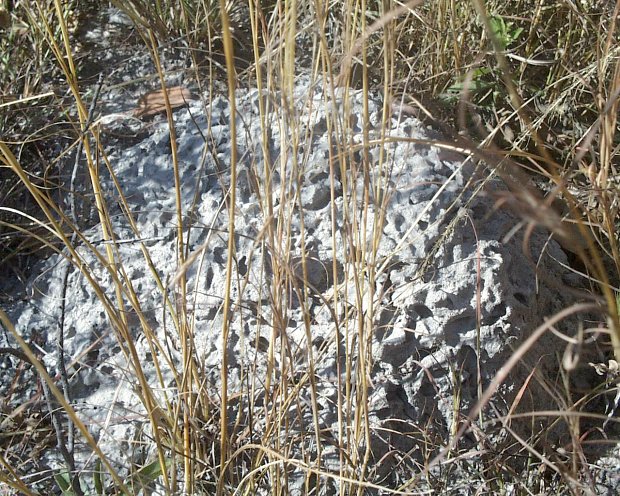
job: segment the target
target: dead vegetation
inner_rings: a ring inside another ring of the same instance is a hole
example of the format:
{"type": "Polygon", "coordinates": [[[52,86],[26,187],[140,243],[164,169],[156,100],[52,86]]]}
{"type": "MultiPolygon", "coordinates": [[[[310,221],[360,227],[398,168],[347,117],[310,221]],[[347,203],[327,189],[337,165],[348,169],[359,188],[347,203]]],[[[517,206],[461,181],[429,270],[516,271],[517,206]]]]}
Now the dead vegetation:
{"type": "MultiPolygon", "coordinates": [[[[599,387],[574,394],[556,377],[549,413],[568,425],[572,438],[562,453],[547,454],[534,439],[521,439],[510,425],[521,413],[488,420],[502,424],[507,440],[504,452],[487,445],[479,414],[502,384],[503,374],[479,396],[479,408],[463,416],[447,447],[429,431],[401,433],[423,447],[428,457],[411,474],[409,454],[394,448],[406,469],[395,467],[400,483],[393,487],[381,486],[364,415],[343,419],[342,439],[327,439],[318,429],[309,433],[317,452],[335,442],[339,447],[341,470],[329,470],[317,460],[290,457],[296,434],[276,412],[263,409],[263,419],[230,416],[236,404],[254,405],[259,394],[252,387],[240,393],[228,391],[226,372],[217,398],[206,392],[201,380],[202,367],[190,344],[193,332],[183,269],[174,282],[174,300],[144,251],[145,269],[152,271],[179,336],[185,369],[174,371],[178,386],[177,403],[161,401],[141,373],[122,304],[129,300],[154,348],[161,347],[143,315],[135,289],[124,279],[113,249],[95,253],[116,278],[117,302],[101,294],[111,325],[134,367],[157,455],[142,467],[129,467],[125,478],[110,464],[63,393],[62,373],[50,377],[33,350],[37,342],[25,343],[2,311],[2,326],[18,343],[1,406],[0,483],[3,494],[43,494],[34,483],[28,459],[47,449],[63,450],[68,472],[41,476],[65,494],[85,494],[79,483],[99,494],[141,494],[155,480],[170,494],[238,494],[254,494],[268,486],[272,494],[289,494],[287,473],[294,468],[306,473],[306,494],[317,494],[332,480],[341,494],[417,494],[426,487],[442,494],[593,494],[597,467],[584,448],[590,442],[608,447],[617,443],[618,365],[620,358],[620,238],[620,180],[618,107],[620,100],[620,2],[484,2],[346,0],[217,2],[210,0],[145,2],[111,1],[130,17],[145,49],[151,52],[160,87],[146,92],[134,115],[145,118],[164,111],[172,124],[172,110],[190,97],[182,87],[164,91],[166,74],[159,59],[160,47],[172,41],[183,44],[191,64],[185,76],[201,89],[225,80],[233,104],[235,86],[259,87],[290,96],[300,69],[314,73],[330,93],[340,85],[383,94],[386,104],[412,112],[441,128],[453,148],[474,158],[507,183],[510,193],[498,199],[498,206],[510,205],[522,214],[526,230],[542,224],[571,252],[573,269],[583,282],[584,301],[541,323],[531,340],[554,331],[553,324],[572,314],[585,321],[576,339],[568,342],[564,368],[568,371],[579,358],[579,346],[596,334],[609,361],[591,364],[602,377],[599,387]],[[74,472],[69,430],[91,446],[99,471],[89,475],[74,472]],[[49,393],[17,405],[17,384],[32,372],[49,393]],[[463,435],[479,443],[473,449],[461,450],[463,435]],[[588,322],[592,314],[605,315],[600,321],[588,322]],[[458,477],[469,470],[469,481],[458,477]],[[511,456],[528,460],[515,464],[511,456]]],[[[100,185],[94,156],[105,153],[96,118],[84,96],[93,85],[80,79],[80,62],[73,54],[81,21],[105,6],[76,1],[5,1],[0,10],[0,164],[0,271],[26,282],[32,260],[45,251],[64,251],[75,266],[81,266],[76,246],[85,240],[70,205],[73,193],[57,171],[76,148],[87,165],[94,198],[100,185]]],[[[267,200],[260,208],[275,221],[262,232],[270,249],[274,287],[302,286],[300,294],[312,289],[292,273],[287,255],[274,249],[287,242],[286,222],[267,200]]],[[[319,414],[312,371],[316,357],[309,356],[304,370],[291,372],[293,383],[262,384],[262,393],[284,409],[298,402],[301,385],[311,390],[309,412],[319,414]]],[[[360,353],[359,363],[345,361],[347,378],[357,369],[355,394],[348,383],[341,396],[343,413],[353,403],[363,413],[368,397],[371,356],[360,353]]],[[[223,310],[222,342],[226,342],[233,304],[230,264],[223,310]]],[[[274,310],[273,333],[286,317],[287,295],[268,294],[274,310]]],[[[347,260],[353,286],[364,294],[364,276],[375,269],[347,260]]],[[[193,262],[183,242],[184,213],[179,211],[177,265],[182,268],[193,262]]],[[[97,221],[109,242],[114,240],[105,204],[96,203],[97,221]]],[[[229,229],[233,232],[237,156],[228,165],[231,177],[229,229]]],[[[502,372],[515,368],[532,342],[527,340],[502,372]]],[[[96,293],[102,290],[87,267],[81,267],[96,293]]],[[[335,132],[347,136],[349,124],[333,122],[335,132]]],[[[350,239],[365,255],[373,250],[359,239],[350,239]]],[[[268,180],[259,186],[266,199],[272,196],[268,180]]],[[[275,358],[277,352],[270,343],[257,343],[275,358]]],[[[333,315],[340,315],[343,303],[333,298],[333,315]]],[[[523,385],[523,395],[536,377],[534,372],[523,385]]],[[[341,157],[351,157],[351,150],[341,149],[341,157]]],[[[338,269],[327,267],[336,281],[338,269]]],[[[307,271],[303,256],[298,271],[307,271]]]]}

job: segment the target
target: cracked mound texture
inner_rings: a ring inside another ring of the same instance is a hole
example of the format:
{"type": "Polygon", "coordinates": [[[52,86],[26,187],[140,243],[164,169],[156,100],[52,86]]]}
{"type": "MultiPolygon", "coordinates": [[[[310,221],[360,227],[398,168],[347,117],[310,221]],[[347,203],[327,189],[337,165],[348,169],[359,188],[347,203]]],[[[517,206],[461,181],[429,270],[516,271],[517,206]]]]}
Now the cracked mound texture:
{"type": "MultiPolygon", "coordinates": [[[[306,370],[309,352],[313,352],[321,428],[338,439],[338,373],[343,371],[345,347],[358,364],[360,348],[357,331],[361,317],[368,338],[363,347],[373,359],[368,407],[375,463],[393,447],[408,451],[412,460],[425,460],[425,442],[444,446],[451,432],[477,400],[478,365],[484,389],[514,350],[545,317],[570,304],[569,297],[547,281],[563,282],[566,257],[557,244],[540,231],[530,238],[531,260],[522,253],[519,235],[503,241],[519,220],[507,212],[493,209],[492,200],[474,192],[482,180],[472,165],[449,160],[438,148],[416,141],[438,136],[414,118],[391,118],[390,140],[370,148],[370,182],[381,186],[372,190],[363,216],[364,175],[340,170],[339,149],[327,126],[326,112],[348,118],[353,132],[345,151],[362,142],[361,95],[355,92],[347,112],[340,96],[334,102],[302,82],[296,90],[297,138],[282,135],[275,110],[269,114],[268,146],[262,146],[257,90],[238,91],[237,116],[239,168],[233,286],[234,312],[228,344],[230,391],[239,390],[248,370],[256,384],[265,384],[269,341],[275,338],[276,360],[292,360],[297,370],[306,370]],[[255,185],[265,183],[264,154],[269,153],[274,215],[286,220],[287,237],[274,243],[265,238],[265,215],[255,185]],[[374,282],[362,274],[366,294],[355,294],[352,247],[346,233],[357,232],[359,242],[372,246],[373,233],[382,233],[374,256],[368,247],[364,252],[368,266],[375,267],[374,282]],[[274,316],[270,295],[279,291],[287,303],[286,318],[273,333],[274,316]],[[288,266],[289,285],[273,289],[274,271],[288,266]],[[308,297],[302,294],[302,242],[307,258],[308,297]],[[281,142],[299,142],[296,160],[281,142]],[[337,316],[329,310],[337,297],[340,301],[337,316]],[[279,204],[283,194],[295,200],[279,204]],[[534,264],[545,277],[536,279],[534,264]],[[334,257],[338,275],[333,281],[334,257]]],[[[228,220],[226,198],[230,184],[230,105],[224,97],[212,98],[207,117],[198,102],[174,113],[181,175],[185,236],[189,250],[200,254],[186,270],[196,355],[204,367],[206,386],[217,397],[221,359],[222,297],[224,293],[228,220]]],[[[178,335],[163,308],[163,298],[141,253],[138,237],[143,241],[163,282],[176,276],[177,222],[169,131],[164,119],[156,119],[148,137],[133,146],[108,150],[114,172],[131,207],[139,235],[133,232],[114,200],[119,197],[109,173],[101,172],[118,246],[118,258],[134,288],[149,325],[180,365],[178,335]]],[[[65,347],[68,362],[78,361],[71,371],[73,399],[106,453],[122,467],[147,455],[148,447],[139,452],[132,443],[140,429],[137,413],[143,411],[135,391],[137,384],[102,305],[82,274],[71,268],[66,302],[65,347]]],[[[48,366],[55,371],[54,346],[65,262],[54,255],[41,268],[41,276],[32,282],[36,297],[14,309],[20,331],[26,335],[37,328],[47,337],[48,366]]],[[[154,387],[158,387],[152,354],[135,311],[126,314],[144,371],[154,387]]],[[[526,355],[545,373],[553,373],[554,354],[563,350],[546,338],[526,355]]],[[[115,301],[110,271],[83,245],[78,249],[111,301],[115,301]]],[[[502,399],[492,404],[505,415],[528,370],[514,373],[501,388],[502,399]]],[[[292,411],[290,430],[313,432],[312,410],[301,402],[301,422],[292,411]]],[[[371,140],[380,138],[381,104],[373,100],[369,104],[371,140]]],[[[339,452],[328,443],[322,453],[324,466],[337,471],[339,452]]],[[[388,456],[374,469],[377,482],[392,471],[397,460],[388,456]]],[[[85,234],[103,255],[100,230],[95,226],[85,234]]],[[[173,375],[164,367],[166,385],[174,386],[173,375]]],[[[300,397],[311,399],[307,378],[300,397]]],[[[356,405],[344,405],[345,414],[352,415],[356,405]]],[[[351,158],[362,163],[361,151],[354,151],[351,158]]],[[[311,435],[302,442],[312,452],[311,435]]],[[[394,472],[383,483],[396,484],[394,472]]],[[[280,102],[279,94],[264,101],[280,102]]],[[[542,402],[540,396],[523,408],[542,402]]],[[[259,412],[265,397],[256,399],[259,412]]]]}

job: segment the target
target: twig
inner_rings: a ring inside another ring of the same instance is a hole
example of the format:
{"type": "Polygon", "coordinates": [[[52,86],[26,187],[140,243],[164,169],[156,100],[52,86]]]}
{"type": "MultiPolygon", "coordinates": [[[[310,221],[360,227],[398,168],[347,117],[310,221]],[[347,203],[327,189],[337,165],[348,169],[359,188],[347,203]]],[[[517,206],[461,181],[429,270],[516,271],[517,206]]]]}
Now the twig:
{"type": "MultiPolygon", "coordinates": [[[[70,207],[72,220],[75,227],[70,239],[71,246],[75,243],[77,236],[75,229],[78,229],[77,199],[75,194],[79,163],[83,148],[83,141],[87,138],[86,134],[93,120],[93,116],[98,98],[103,84],[103,76],[100,75],[90,107],[86,122],[82,130],[76,153],[74,165],[71,177],[69,194],[71,201],[70,207]]],[[[57,358],[63,393],[67,403],[71,404],[71,390],[65,363],[64,348],[64,342],[66,310],[66,298],[69,273],[71,262],[67,261],[63,277],[60,316],[58,327],[57,350],[57,358]]],[[[67,438],[67,445],[66,445],[59,425],[57,431],[57,438],[58,446],[67,463],[70,474],[75,474],[74,444],[75,425],[68,419],[67,438]]],[[[78,496],[82,494],[76,474],[72,483],[73,489],[78,496]]],[[[51,400],[48,390],[45,394],[51,412],[51,400]]],[[[55,415],[51,415],[53,422],[60,423],[55,415]]]]}

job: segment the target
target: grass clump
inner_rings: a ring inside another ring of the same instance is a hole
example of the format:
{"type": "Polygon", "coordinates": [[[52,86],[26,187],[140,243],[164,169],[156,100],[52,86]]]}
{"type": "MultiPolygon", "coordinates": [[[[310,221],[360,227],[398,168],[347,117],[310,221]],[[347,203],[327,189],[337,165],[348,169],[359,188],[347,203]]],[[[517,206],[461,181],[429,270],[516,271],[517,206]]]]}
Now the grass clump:
{"type": "MultiPolygon", "coordinates": [[[[128,15],[152,58],[169,128],[175,211],[171,221],[175,228],[174,278],[166,280],[155,265],[123,189],[110,164],[102,124],[89,102],[75,51],[85,3],[41,1],[8,3],[0,10],[2,89],[0,260],[4,266],[23,260],[17,272],[25,281],[32,254],[43,248],[57,252],[86,279],[105,311],[111,337],[125,356],[131,381],[142,406],[144,444],[153,448],[142,466],[117,467],[101,449],[69,397],[60,325],[57,377],[46,369],[33,341],[27,344],[2,310],[2,324],[16,346],[1,349],[35,370],[44,391],[40,398],[53,441],[38,439],[39,449],[60,451],[66,469],[35,483],[16,463],[17,424],[6,435],[0,483],[14,492],[37,494],[51,482],[65,494],[145,494],[156,484],[164,494],[258,494],[290,494],[294,472],[303,474],[300,492],[318,494],[331,489],[341,494],[416,494],[427,489],[451,495],[465,492],[462,473],[482,492],[550,494],[594,492],[594,465],[583,449],[590,433],[597,430],[605,442],[615,441],[614,418],[595,406],[617,390],[613,375],[620,356],[620,328],[617,295],[620,278],[618,136],[617,112],[620,95],[620,42],[616,24],[620,4],[552,1],[513,2],[271,1],[111,2],[128,15]],[[385,219],[373,210],[373,200],[387,209],[389,163],[381,159],[378,172],[367,168],[376,137],[370,134],[368,101],[382,94],[382,127],[387,130],[393,109],[414,113],[446,134],[436,145],[454,149],[485,166],[487,176],[499,176],[509,188],[504,201],[523,213],[527,239],[534,225],[543,225],[571,253],[573,269],[588,292],[587,300],[548,317],[519,347],[489,385],[478,384],[478,405],[461,413],[455,392],[455,422],[446,441],[432,425],[394,425],[392,452],[396,462],[388,483],[374,452],[369,416],[373,366],[372,329],[383,310],[378,290],[384,263],[377,255],[385,219]],[[263,223],[256,241],[256,260],[241,260],[236,250],[238,168],[236,120],[231,119],[232,154],[218,179],[229,189],[220,209],[227,217],[225,278],[217,329],[223,352],[217,392],[209,387],[204,359],[196,350],[199,332],[192,309],[199,292],[188,275],[204,254],[191,248],[189,231],[199,227],[184,205],[175,123],[167,91],[162,46],[182,46],[192,67],[184,73],[205,94],[225,82],[233,116],[239,87],[252,87],[277,97],[258,99],[263,157],[270,157],[269,142],[273,118],[280,128],[280,157],[253,176],[263,223]],[[333,266],[323,268],[337,287],[329,300],[311,286],[312,254],[306,251],[304,227],[299,257],[293,255],[292,217],[305,208],[296,194],[307,165],[297,160],[308,136],[293,104],[295,83],[302,68],[331,100],[339,93],[349,106],[357,87],[363,96],[362,143],[352,144],[353,124],[333,113],[325,123],[333,136],[330,177],[340,176],[345,197],[340,215],[348,229],[333,233],[333,266]],[[575,314],[583,322],[564,357],[564,376],[543,379],[532,369],[508,414],[490,419],[486,409],[511,370],[523,365],[534,342],[557,330],[555,325],[575,314]],[[257,317],[269,338],[257,339],[254,347],[267,355],[265,381],[249,366],[234,389],[229,371],[231,326],[244,321],[242,293],[250,283],[239,274],[244,263],[266,283],[258,292],[271,308],[257,317]],[[145,267],[158,288],[169,335],[159,334],[124,263],[111,203],[102,188],[102,174],[108,174],[115,186],[114,199],[134,236],[145,267]],[[517,411],[518,402],[539,382],[557,402],[545,414],[568,426],[570,440],[560,457],[545,451],[535,437],[524,439],[511,423],[525,417],[535,424],[536,413],[517,411]],[[300,327],[308,344],[313,342],[310,302],[319,298],[334,320],[333,343],[308,347],[300,359],[284,332],[295,304],[305,310],[300,327]],[[608,362],[592,364],[609,382],[575,394],[569,385],[570,353],[596,334],[608,362]],[[332,349],[338,350],[338,436],[320,430],[322,388],[316,370],[332,349]],[[66,181],[70,150],[83,161],[88,187],[82,194],[92,199],[101,246],[94,244],[76,212],[77,191],[66,181]],[[75,457],[76,436],[97,460],[93,474],[79,473],[75,457]],[[156,383],[148,378],[133,329],[138,328],[149,349],[156,383]],[[483,429],[497,423],[508,440],[497,453],[483,429]],[[334,448],[338,466],[327,466],[322,454],[334,448]],[[421,460],[400,447],[400,442],[422,453],[421,460]],[[107,289],[99,268],[111,282],[107,289]]],[[[5,418],[20,418],[15,404],[5,418]]]]}

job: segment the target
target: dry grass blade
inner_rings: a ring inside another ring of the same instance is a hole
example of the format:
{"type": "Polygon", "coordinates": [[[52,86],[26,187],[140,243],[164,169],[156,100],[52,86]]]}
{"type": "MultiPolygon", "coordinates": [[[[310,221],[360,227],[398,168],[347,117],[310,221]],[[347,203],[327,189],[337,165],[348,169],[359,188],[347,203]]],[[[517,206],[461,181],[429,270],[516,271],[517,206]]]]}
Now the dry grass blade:
{"type": "Polygon", "coordinates": [[[230,316],[232,301],[231,291],[233,272],[233,258],[235,251],[234,237],[235,233],[235,222],[237,175],[236,112],[235,104],[236,98],[235,92],[237,85],[232,36],[230,32],[230,25],[225,0],[220,0],[220,7],[224,47],[227,71],[230,108],[233,117],[230,123],[232,140],[231,146],[230,169],[230,190],[228,196],[229,221],[228,230],[228,254],[226,268],[226,277],[223,313],[223,327],[221,331],[222,351],[223,351],[221,371],[221,395],[222,409],[220,415],[220,433],[221,437],[220,448],[220,465],[219,480],[217,486],[217,492],[218,496],[222,495],[228,478],[226,467],[229,458],[230,442],[228,438],[228,359],[227,354],[229,334],[230,316]]]}

